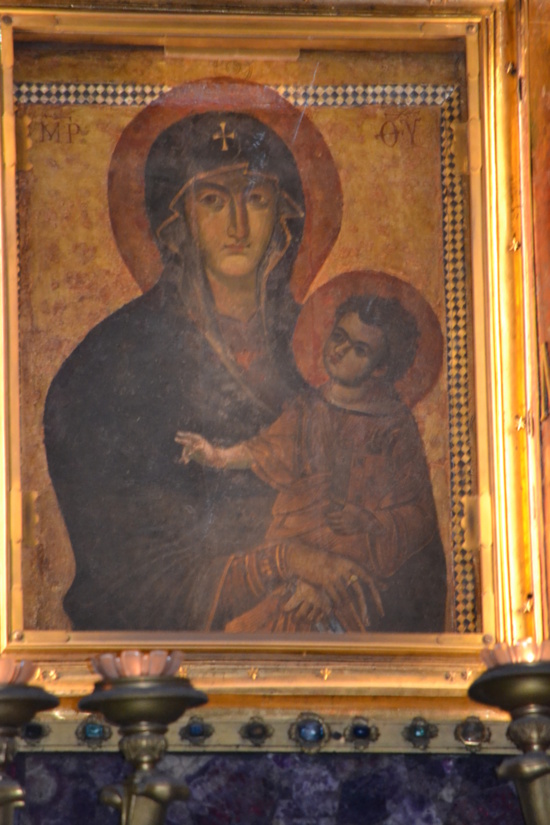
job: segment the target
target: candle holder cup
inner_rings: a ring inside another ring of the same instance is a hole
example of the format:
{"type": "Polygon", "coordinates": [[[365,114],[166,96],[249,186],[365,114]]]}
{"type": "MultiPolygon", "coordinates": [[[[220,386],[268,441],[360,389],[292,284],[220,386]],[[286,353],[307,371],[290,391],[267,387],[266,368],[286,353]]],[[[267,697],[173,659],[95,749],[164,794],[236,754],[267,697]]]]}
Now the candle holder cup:
{"type": "Polygon", "coordinates": [[[28,663],[14,664],[12,676],[13,682],[0,683],[0,825],[13,825],[15,809],[24,806],[25,793],[21,785],[7,774],[7,769],[17,750],[16,741],[21,732],[22,727],[29,723],[36,713],[54,708],[59,704],[59,700],[39,687],[28,685],[21,680],[31,676],[37,668],[28,663]]]}
{"type": "Polygon", "coordinates": [[[510,663],[493,667],[481,675],[470,687],[469,696],[476,701],[486,705],[497,707],[509,713],[512,719],[506,735],[523,754],[505,760],[497,771],[499,778],[513,780],[516,786],[524,816],[528,825],[546,825],[550,820],[550,757],[546,752],[550,746],[550,661],[545,661],[510,663]]]}
{"type": "MultiPolygon", "coordinates": [[[[118,810],[121,815],[121,825],[163,825],[168,805],[173,801],[187,799],[188,787],[173,781],[156,768],[166,751],[167,743],[165,736],[169,724],[176,721],[186,710],[207,703],[207,696],[194,688],[187,679],[168,674],[141,675],[108,677],[96,684],[94,691],[79,702],[80,710],[103,714],[107,721],[118,727],[121,735],[120,749],[124,757],[132,766],[133,772],[123,783],[104,787],[100,797],[102,802],[118,810]]],[[[114,675],[115,671],[109,666],[109,673],[114,675]]],[[[134,666],[134,673],[140,669],[134,666]]]]}

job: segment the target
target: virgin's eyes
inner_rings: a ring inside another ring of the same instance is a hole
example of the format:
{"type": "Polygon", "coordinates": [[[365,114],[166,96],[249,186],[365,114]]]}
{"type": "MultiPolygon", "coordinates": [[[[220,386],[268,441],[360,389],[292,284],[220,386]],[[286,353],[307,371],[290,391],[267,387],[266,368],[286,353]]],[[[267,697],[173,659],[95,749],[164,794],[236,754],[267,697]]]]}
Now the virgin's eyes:
{"type": "Polygon", "coordinates": [[[221,194],[212,192],[204,192],[198,196],[198,203],[205,208],[215,212],[222,210],[226,203],[226,199],[221,194]]]}
{"type": "Polygon", "coordinates": [[[195,196],[198,206],[211,212],[220,212],[229,205],[233,198],[235,198],[235,205],[242,198],[247,207],[257,211],[265,211],[271,208],[274,202],[274,193],[271,187],[263,185],[253,185],[247,189],[236,195],[221,188],[205,186],[200,188],[195,196]]]}
{"type": "Polygon", "coordinates": [[[272,200],[271,193],[265,192],[260,189],[254,189],[247,193],[247,202],[254,208],[260,210],[264,210],[270,207],[272,200]]]}

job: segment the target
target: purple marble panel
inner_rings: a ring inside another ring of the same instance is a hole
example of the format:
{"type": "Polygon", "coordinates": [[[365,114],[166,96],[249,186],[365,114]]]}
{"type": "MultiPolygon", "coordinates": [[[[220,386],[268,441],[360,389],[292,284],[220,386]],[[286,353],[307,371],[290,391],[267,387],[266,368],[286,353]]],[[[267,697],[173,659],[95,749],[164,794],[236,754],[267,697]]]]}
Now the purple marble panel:
{"type": "MultiPolygon", "coordinates": [[[[190,785],[190,801],[174,803],[169,809],[165,825],[466,825],[523,825],[523,820],[513,787],[496,779],[495,769],[503,758],[483,755],[450,756],[417,754],[405,755],[362,754],[352,755],[257,754],[168,755],[161,764],[165,773],[190,785]]],[[[119,815],[99,805],[97,798],[100,787],[122,780],[127,770],[121,757],[113,753],[85,752],[78,754],[20,754],[16,763],[18,777],[24,782],[27,793],[27,808],[17,812],[16,825],[119,825],[119,815]]]]}

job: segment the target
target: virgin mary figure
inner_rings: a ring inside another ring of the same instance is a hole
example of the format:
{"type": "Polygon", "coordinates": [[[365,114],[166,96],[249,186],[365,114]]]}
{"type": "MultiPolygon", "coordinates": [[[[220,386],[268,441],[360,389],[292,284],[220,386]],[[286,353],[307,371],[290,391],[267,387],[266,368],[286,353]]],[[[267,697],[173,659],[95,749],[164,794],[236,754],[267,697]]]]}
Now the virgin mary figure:
{"type": "Polygon", "coordinates": [[[51,384],[45,408],[44,431],[49,470],[75,555],[76,573],[63,604],[75,630],[214,630],[213,613],[227,559],[259,544],[269,520],[275,492],[248,470],[222,474],[198,465],[180,466],[174,436],[178,430],[193,430],[225,447],[252,437],[278,417],[284,404],[302,387],[290,349],[298,305],[338,235],[341,213],[341,189],[332,157],[320,133],[305,116],[266,87],[217,79],[184,85],[143,110],[123,132],[112,158],[109,180],[111,219],[119,249],[145,293],[94,327],[67,359],[51,384]]]}

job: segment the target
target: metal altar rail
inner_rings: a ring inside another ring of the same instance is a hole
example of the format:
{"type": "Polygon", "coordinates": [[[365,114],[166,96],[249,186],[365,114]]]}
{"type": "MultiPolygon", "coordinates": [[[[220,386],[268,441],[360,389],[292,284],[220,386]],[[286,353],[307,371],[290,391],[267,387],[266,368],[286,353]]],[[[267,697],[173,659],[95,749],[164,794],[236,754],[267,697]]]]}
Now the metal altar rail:
{"type": "MultiPolygon", "coordinates": [[[[466,716],[462,719],[441,718],[436,715],[411,713],[410,720],[405,720],[388,711],[369,714],[330,714],[304,710],[259,712],[255,709],[207,709],[192,714],[169,726],[166,736],[169,752],[252,752],[261,750],[270,752],[351,753],[366,751],[377,753],[415,752],[452,753],[479,752],[504,755],[517,752],[505,733],[509,723],[501,715],[483,710],[476,716],[466,716]]],[[[19,752],[57,752],[98,750],[117,751],[119,738],[116,729],[100,715],[86,714],[63,708],[56,711],[42,714],[24,727],[19,752]]]]}

